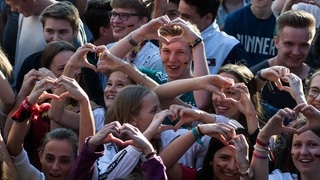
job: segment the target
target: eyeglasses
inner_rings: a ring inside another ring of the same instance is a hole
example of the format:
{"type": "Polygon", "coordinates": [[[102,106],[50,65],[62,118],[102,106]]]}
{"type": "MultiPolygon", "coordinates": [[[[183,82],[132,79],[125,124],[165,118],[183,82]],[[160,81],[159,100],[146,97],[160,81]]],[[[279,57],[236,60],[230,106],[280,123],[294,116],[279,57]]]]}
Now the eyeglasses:
{"type": "Polygon", "coordinates": [[[317,98],[320,93],[320,90],[317,88],[311,88],[309,91],[308,96],[312,98],[317,98]]]}
{"type": "Polygon", "coordinates": [[[114,17],[118,16],[120,20],[125,21],[127,21],[128,20],[130,16],[140,16],[139,14],[131,13],[122,13],[110,12],[109,14],[110,18],[116,18],[114,17]]]}

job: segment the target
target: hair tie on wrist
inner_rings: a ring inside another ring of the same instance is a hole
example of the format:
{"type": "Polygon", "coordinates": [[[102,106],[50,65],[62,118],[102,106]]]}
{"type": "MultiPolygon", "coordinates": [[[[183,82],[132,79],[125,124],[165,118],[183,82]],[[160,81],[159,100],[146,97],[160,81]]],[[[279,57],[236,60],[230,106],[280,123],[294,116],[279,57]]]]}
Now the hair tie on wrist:
{"type": "Polygon", "coordinates": [[[260,69],[257,73],[258,78],[263,81],[268,81],[266,78],[262,77],[261,72],[261,71],[260,69]]]}
{"type": "Polygon", "coordinates": [[[146,155],[145,158],[148,159],[154,155],[158,154],[157,153],[156,151],[152,151],[152,152],[146,155]]]}

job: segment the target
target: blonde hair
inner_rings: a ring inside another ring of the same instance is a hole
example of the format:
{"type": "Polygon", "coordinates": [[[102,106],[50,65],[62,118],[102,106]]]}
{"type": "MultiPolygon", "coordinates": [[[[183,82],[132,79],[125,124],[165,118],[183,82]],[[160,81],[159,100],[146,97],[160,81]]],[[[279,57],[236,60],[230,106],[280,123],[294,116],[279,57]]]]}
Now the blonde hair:
{"type": "Polygon", "coordinates": [[[9,60],[6,55],[2,49],[1,47],[0,49],[0,70],[9,81],[11,81],[13,77],[13,70],[12,65],[11,65],[9,60]]]}

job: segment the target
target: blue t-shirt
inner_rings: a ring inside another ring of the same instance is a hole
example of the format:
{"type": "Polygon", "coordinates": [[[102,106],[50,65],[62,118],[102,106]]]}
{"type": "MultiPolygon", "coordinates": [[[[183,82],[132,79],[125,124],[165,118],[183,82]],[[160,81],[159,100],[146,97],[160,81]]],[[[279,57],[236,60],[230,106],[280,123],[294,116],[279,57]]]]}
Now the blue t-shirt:
{"type": "Polygon", "coordinates": [[[251,5],[248,5],[232,13],[226,18],[225,22],[224,31],[229,34],[237,38],[243,46],[246,51],[250,57],[249,61],[246,62],[248,65],[250,67],[264,60],[275,56],[277,52],[275,45],[273,40],[276,22],[276,18],[273,14],[267,19],[259,19],[254,15],[250,9],[251,5]]]}

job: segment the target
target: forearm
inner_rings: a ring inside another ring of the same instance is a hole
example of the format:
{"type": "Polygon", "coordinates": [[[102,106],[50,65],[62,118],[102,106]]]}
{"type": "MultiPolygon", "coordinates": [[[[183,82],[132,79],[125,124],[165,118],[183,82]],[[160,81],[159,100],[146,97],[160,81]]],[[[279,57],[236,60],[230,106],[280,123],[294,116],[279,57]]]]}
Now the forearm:
{"type": "Polygon", "coordinates": [[[157,95],[158,95],[159,99],[171,99],[181,94],[192,91],[200,89],[198,86],[199,83],[196,83],[199,81],[195,78],[188,78],[186,79],[181,79],[165,83],[155,87],[153,90],[157,95]]]}
{"type": "Polygon", "coordinates": [[[256,87],[257,91],[261,91],[261,90],[266,83],[266,80],[262,79],[257,75],[255,75],[254,80],[256,84],[256,87]]]}
{"type": "MultiPolygon", "coordinates": [[[[64,99],[60,100],[56,100],[52,99],[51,102],[51,107],[48,112],[48,114],[49,118],[57,123],[61,124],[60,120],[63,114],[64,114],[65,108],[65,104],[66,100],[64,99]]],[[[65,92],[65,88],[64,87],[60,87],[60,88],[55,90],[53,94],[60,95],[64,92],[65,92]]]]}
{"type": "Polygon", "coordinates": [[[137,43],[139,43],[145,40],[143,35],[141,35],[139,29],[136,30],[130,33],[126,36],[116,42],[110,49],[110,53],[122,59],[127,55],[127,54],[134,46],[130,44],[129,40],[129,36],[131,36],[132,40],[137,43]]]}
{"type": "Polygon", "coordinates": [[[248,131],[249,135],[253,134],[259,127],[259,120],[256,114],[254,113],[255,114],[247,115],[246,118],[248,131]]]}
{"type": "MultiPolygon", "coordinates": [[[[79,129],[79,124],[80,118],[79,113],[73,112],[69,110],[65,109],[65,106],[67,99],[57,100],[52,99],[51,102],[51,107],[48,112],[49,117],[51,121],[53,121],[63,127],[66,127],[71,129],[77,132],[79,129]]],[[[54,93],[57,95],[61,95],[65,91],[64,87],[62,87],[54,91],[54,93]]]]}
{"type": "Polygon", "coordinates": [[[74,164],[70,173],[69,180],[84,180],[91,179],[93,175],[94,171],[94,166],[97,159],[103,155],[104,151],[104,146],[102,145],[91,150],[88,145],[88,141],[87,140],[84,144],[83,142],[83,146],[74,164]]]}
{"type": "Polygon", "coordinates": [[[7,141],[7,148],[9,153],[13,156],[15,156],[19,155],[22,151],[23,147],[23,143],[26,135],[29,129],[30,124],[29,120],[25,120],[27,121],[19,122],[13,122],[13,123],[10,130],[7,141]]]}
{"type": "MultiPolygon", "coordinates": [[[[209,71],[208,65],[206,59],[204,48],[204,43],[202,42],[192,48],[193,57],[194,69],[194,77],[198,77],[205,76],[210,74],[209,71]]],[[[203,109],[207,108],[210,105],[211,101],[211,93],[205,90],[197,90],[199,91],[194,91],[194,97],[198,108],[203,109]]]]}
{"type": "Polygon", "coordinates": [[[19,95],[18,93],[14,106],[11,111],[8,115],[7,119],[5,123],[4,131],[3,133],[5,141],[7,141],[9,133],[13,123],[13,121],[10,116],[17,110],[22,102],[22,101],[29,95],[22,92],[20,93],[19,91],[19,95]]]}
{"type": "Polygon", "coordinates": [[[2,90],[0,94],[0,109],[4,114],[8,114],[13,106],[14,106],[15,100],[15,95],[13,90],[7,79],[3,76],[2,72],[0,70],[0,83],[2,90]]]}
{"type": "Polygon", "coordinates": [[[196,140],[195,136],[193,135],[192,131],[188,131],[188,132],[172,141],[166,148],[162,150],[159,156],[160,156],[163,161],[163,162],[167,168],[167,170],[169,170],[174,167],[180,158],[192,145],[196,140]]]}
{"type": "Polygon", "coordinates": [[[299,104],[303,103],[307,104],[307,102],[303,93],[301,93],[295,97],[293,97],[295,100],[297,104],[299,104]]]}
{"type": "MultiPolygon", "coordinates": [[[[81,101],[79,101],[80,107],[80,113],[79,138],[79,145],[83,143],[87,137],[92,136],[95,134],[95,124],[91,107],[89,99],[85,99],[81,101]]],[[[82,147],[79,147],[79,151],[80,151],[82,147]]]]}
{"type": "MultiPolygon", "coordinates": [[[[251,165],[250,165],[253,170],[254,174],[253,179],[257,179],[266,180],[268,179],[269,169],[269,161],[267,157],[268,153],[264,148],[266,148],[256,143],[254,147],[255,147],[251,162],[251,165]],[[265,152],[263,151],[264,149],[265,151],[265,152]]],[[[263,132],[260,132],[257,138],[257,139],[266,144],[268,144],[269,140],[268,136],[262,136],[263,132]]]]}
{"type": "Polygon", "coordinates": [[[151,89],[153,89],[159,85],[159,84],[145,74],[139,71],[137,68],[126,62],[123,62],[123,64],[120,69],[120,70],[126,74],[137,83],[140,84],[142,84],[147,87],[151,89]]]}
{"type": "Polygon", "coordinates": [[[216,121],[216,116],[214,114],[210,114],[204,111],[201,111],[201,115],[199,120],[203,123],[205,124],[210,123],[215,123],[216,121]]]}

